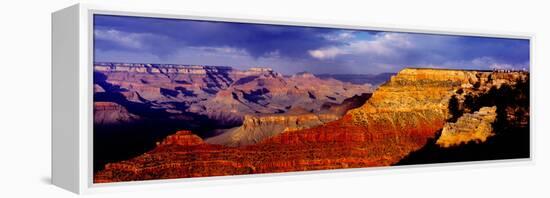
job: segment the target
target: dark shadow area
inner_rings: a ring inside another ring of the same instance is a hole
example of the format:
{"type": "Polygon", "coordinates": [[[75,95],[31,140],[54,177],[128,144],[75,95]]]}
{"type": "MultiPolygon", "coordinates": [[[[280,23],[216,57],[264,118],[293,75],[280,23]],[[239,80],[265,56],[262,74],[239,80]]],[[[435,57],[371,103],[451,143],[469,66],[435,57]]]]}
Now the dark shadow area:
{"type": "Polygon", "coordinates": [[[530,154],[529,146],[530,140],[528,128],[516,128],[496,136],[489,138],[485,143],[479,143],[471,142],[454,147],[446,148],[439,147],[436,143],[436,139],[432,139],[421,149],[410,154],[395,165],[429,164],[435,163],[459,162],[489,160],[508,159],[529,158],[530,154]]]}
{"type": "Polygon", "coordinates": [[[170,97],[178,97],[176,96],[180,93],[178,91],[164,88],[160,88],[160,92],[163,96],[170,97]]]}
{"type": "Polygon", "coordinates": [[[354,96],[343,100],[343,102],[339,104],[338,103],[330,102],[324,103],[321,107],[321,111],[319,112],[324,113],[328,112],[337,113],[343,115],[348,111],[352,109],[354,109],[360,107],[365,104],[368,99],[372,96],[372,93],[362,93],[364,94],[354,96]]]}
{"type": "Polygon", "coordinates": [[[103,169],[106,163],[115,162],[132,158],[151,150],[156,146],[156,142],[160,141],[167,136],[172,134],[179,130],[191,130],[202,138],[210,137],[216,134],[211,134],[214,129],[229,128],[240,125],[239,123],[231,126],[221,126],[218,122],[201,115],[179,115],[176,117],[150,116],[128,123],[123,123],[108,125],[94,125],[93,143],[94,149],[94,172],[103,169]]]}
{"type": "Polygon", "coordinates": [[[258,76],[246,76],[248,77],[244,77],[237,80],[234,84],[235,85],[240,85],[245,84],[254,80],[258,78],[258,76]]]}
{"type": "Polygon", "coordinates": [[[184,87],[175,87],[175,90],[179,91],[181,93],[185,96],[192,97],[194,97],[199,96],[193,92],[195,91],[189,90],[188,90],[184,87]]]}
{"type": "Polygon", "coordinates": [[[241,91],[244,99],[253,103],[259,104],[262,105],[266,105],[265,102],[261,102],[267,99],[265,95],[271,92],[266,88],[262,88],[260,89],[250,91],[250,93],[247,93],[243,91],[241,91]]]}
{"type": "Polygon", "coordinates": [[[308,91],[308,97],[311,99],[315,100],[316,98],[316,97],[312,92],[308,91]]]}
{"type": "Polygon", "coordinates": [[[449,103],[448,107],[449,113],[451,116],[452,117],[447,120],[449,122],[456,122],[458,118],[462,116],[464,112],[464,111],[460,109],[459,105],[460,105],[458,100],[456,96],[454,95],[449,99],[449,103]]]}
{"type": "Polygon", "coordinates": [[[107,82],[107,77],[105,74],[98,72],[94,72],[93,75],[94,83],[99,85],[100,86],[107,92],[122,92],[127,91],[127,90],[117,85],[113,85],[107,82]]]}
{"type": "MultiPolygon", "coordinates": [[[[165,137],[179,130],[188,130],[192,131],[202,138],[207,138],[216,134],[211,134],[214,129],[227,128],[238,126],[243,123],[230,123],[226,122],[222,123],[211,119],[205,116],[186,112],[182,113],[171,113],[161,109],[155,108],[154,104],[142,98],[143,103],[130,101],[125,98],[122,94],[125,90],[111,84],[106,81],[104,75],[96,72],[94,82],[102,87],[106,92],[94,93],[94,102],[112,102],[121,105],[130,113],[139,116],[139,120],[134,120],[130,122],[123,122],[115,124],[94,124],[93,141],[93,149],[94,173],[104,168],[105,164],[129,159],[140,155],[151,150],[156,146],[156,142],[160,141],[165,137]]],[[[176,109],[183,110],[187,109],[187,104],[183,103],[171,103],[176,109]]],[[[169,91],[164,90],[165,94],[173,95],[180,92],[169,91]]]]}

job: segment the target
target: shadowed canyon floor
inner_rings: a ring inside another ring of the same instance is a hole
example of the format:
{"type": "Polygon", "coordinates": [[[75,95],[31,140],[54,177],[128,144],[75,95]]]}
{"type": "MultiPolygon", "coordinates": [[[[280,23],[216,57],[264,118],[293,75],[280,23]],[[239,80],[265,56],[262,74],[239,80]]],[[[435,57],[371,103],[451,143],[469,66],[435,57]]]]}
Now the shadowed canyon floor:
{"type": "MultiPolygon", "coordinates": [[[[94,177],[95,183],[142,180],[214,176],[296,171],[383,166],[406,164],[446,162],[468,159],[481,160],[529,157],[529,74],[525,72],[502,72],[428,69],[404,69],[381,86],[364,100],[353,99],[351,94],[336,100],[331,112],[326,105],[301,102],[301,106],[312,107],[306,115],[302,108],[291,107],[279,116],[254,115],[244,118],[243,126],[237,126],[205,141],[195,131],[181,130],[158,141],[154,148],[132,159],[106,164],[103,170],[97,172],[94,177]],[[271,126],[276,120],[287,123],[284,128],[271,126]],[[345,106],[338,115],[336,106],[345,106]],[[303,117],[293,118],[293,112],[303,117]],[[351,101],[362,101],[360,106],[351,101]],[[322,117],[327,115],[337,115],[338,117],[322,117]],[[346,106],[346,97],[351,105],[346,106]],[[464,156],[457,155],[462,151],[464,156]],[[511,141],[514,137],[518,142],[511,141]]],[[[258,82],[253,89],[237,88],[232,84],[216,93],[230,95],[244,89],[243,95],[237,95],[232,102],[219,104],[240,104],[241,97],[248,100],[247,105],[259,96],[251,97],[245,95],[258,92],[258,82]]],[[[271,92],[282,83],[276,76],[274,81],[270,76],[262,85],[271,92]]],[[[299,93],[310,98],[322,96],[330,100],[330,96],[321,91],[306,90],[299,93]]],[[[128,111],[129,115],[108,117],[122,121],[137,119],[141,116],[128,111]]],[[[109,103],[102,103],[102,109],[118,113],[127,111],[109,103]]],[[[307,73],[283,78],[285,85],[292,84],[287,78],[315,78],[307,73]]],[[[266,111],[273,106],[268,106],[257,111],[266,111]]],[[[258,78],[244,80],[247,84],[258,78]]],[[[339,90],[353,90],[352,87],[339,90]]]]}

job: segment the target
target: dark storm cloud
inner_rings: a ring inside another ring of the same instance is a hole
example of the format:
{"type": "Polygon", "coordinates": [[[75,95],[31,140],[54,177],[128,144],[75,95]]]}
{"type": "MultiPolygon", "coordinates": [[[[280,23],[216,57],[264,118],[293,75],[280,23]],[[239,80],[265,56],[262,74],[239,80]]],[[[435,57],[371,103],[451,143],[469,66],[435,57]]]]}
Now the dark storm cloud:
{"type": "Polygon", "coordinates": [[[529,67],[529,41],[522,39],[511,39],[407,33],[351,30],[237,23],[196,21],[187,20],[96,15],[94,21],[95,61],[103,61],[144,62],[219,65],[228,65],[243,69],[258,65],[269,66],[283,73],[289,74],[301,71],[307,71],[315,73],[370,73],[395,72],[405,67],[429,67],[479,69],[503,68],[508,69],[520,69],[529,67]]]}
{"type": "MultiPolygon", "coordinates": [[[[143,41],[145,49],[154,54],[163,55],[179,48],[189,46],[228,47],[241,48],[247,51],[251,56],[257,58],[277,51],[281,56],[302,58],[307,56],[307,51],[313,49],[332,44],[336,44],[336,42],[320,38],[318,35],[325,34],[335,30],[323,28],[314,28],[281,26],[254,24],[231,23],[165,19],[137,17],[128,17],[96,15],[94,19],[96,30],[102,31],[115,30],[126,33],[142,34],[146,39],[146,35],[155,35],[157,38],[152,37],[143,41]]],[[[122,47],[131,50],[136,50],[116,43],[112,44],[96,39],[98,43],[97,47],[109,49],[122,47]]]]}

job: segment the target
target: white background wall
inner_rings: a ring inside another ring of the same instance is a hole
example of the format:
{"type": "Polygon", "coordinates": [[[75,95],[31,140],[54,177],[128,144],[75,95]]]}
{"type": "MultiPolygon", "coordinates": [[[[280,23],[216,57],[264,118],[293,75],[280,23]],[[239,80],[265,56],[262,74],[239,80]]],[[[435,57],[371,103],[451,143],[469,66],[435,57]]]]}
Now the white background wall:
{"type": "MultiPolygon", "coordinates": [[[[531,165],[506,164],[481,166],[423,168],[360,172],[322,176],[290,177],[270,181],[208,187],[161,190],[129,192],[98,195],[102,197],[204,197],[224,197],[228,196],[249,197],[339,197],[362,196],[378,197],[383,196],[472,197],[548,197],[548,182],[550,165],[548,125],[548,94],[550,55],[549,5],[545,5],[543,1],[522,1],[490,0],[486,1],[466,0],[447,2],[439,0],[402,0],[353,1],[345,0],[322,1],[274,0],[267,1],[255,0],[248,1],[242,0],[219,1],[207,0],[194,1],[176,0],[115,0],[107,1],[91,0],[86,2],[151,9],[193,11],[210,13],[243,14],[259,16],[305,19],[348,21],[358,25],[386,25],[423,28],[446,28],[470,31],[523,32],[536,34],[532,66],[533,93],[535,102],[532,106],[535,130],[535,162],[531,165]]],[[[69,197],[75,195],[49,184],[50,178],[51,99],[50,31],[50,13],[78,2],[71,0],[26,1],[2,1],[0,19],[0,154],[0,197],[69,197]]]]}

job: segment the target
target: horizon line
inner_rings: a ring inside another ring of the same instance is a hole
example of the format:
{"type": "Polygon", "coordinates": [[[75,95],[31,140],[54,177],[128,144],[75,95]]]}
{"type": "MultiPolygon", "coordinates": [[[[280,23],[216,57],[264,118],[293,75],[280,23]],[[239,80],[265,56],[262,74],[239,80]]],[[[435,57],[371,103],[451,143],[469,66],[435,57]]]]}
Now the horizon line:
{"type": "MultiPolygon", "coordinates": [[[[449,68],[425,67],[406,66],[400,70],[396,72],[381,72],[376,74],[372,73],[314,73],[307,71],[303,71],[297,72],[293,74],[288,74],[291,75],[302,73],[310,73],[316,75],[372,75],[391,74],[395,74],[403,70],[408,69],[421,69],[442,70],[446,70],[469,71],[491,72],[498,71],[514,71],[529,72],[529,69],[525,70],[526,69],[495,69],[491,70],[485,69],[471,69],[449,68]]],[[[128,64],[135,65],[139,64],[146,65],[160,65],[183,66],[194,66],[209,67],[230,68],[236,70],[240,70],[234,66],[228,65],[218,65],[196,64],[169,63],[150,63],[128,62],[119,62],[97,61],[93,61],[93,66],[102,66],[97,64],[128,64]]],[[[272,67],[268,66],[252,66],[247,69],[256,68],[267,68],[272,69],[272,67]]]]}

